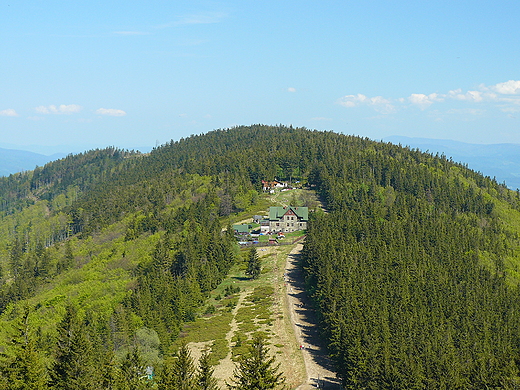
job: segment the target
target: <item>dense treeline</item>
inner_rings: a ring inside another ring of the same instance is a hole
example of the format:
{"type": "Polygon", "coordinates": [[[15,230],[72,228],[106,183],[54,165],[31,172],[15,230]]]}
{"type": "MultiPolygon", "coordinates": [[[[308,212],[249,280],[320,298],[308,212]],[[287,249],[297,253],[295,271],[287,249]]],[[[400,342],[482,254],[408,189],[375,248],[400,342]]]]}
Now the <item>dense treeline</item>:
{"type": "Polygon", "coordinates": [[[186,213],[189,217],[184,221],[183,230],[179,233],[167,231],[165,236],[157,242],[152,254],[152,261],[138,270],[137,287],[124,305],[143,318],[145,326],[154,330],[160,335],[162,352],[167,352],[170,343],[176,339],[181,325],[185,321],[192,321],[208,292],[215,288],[226,275],[235,259],[234,246],[236,242],[231,231],[221,234],[221,227],[214,207],[208,195],[203,200],[191,206],[186,213]]]}
{"type": "Polygon", "coordinates": [[[43,167],[38,167],[33,171],[20,173],[0,178],[0,209],[5,215],[28,206],[38,199],[45,199],[49,200],[67,191],[68,188],[73,187],[80,192],[87,190],[93,184],[107,179],[120,167],[123,159],[134,156],[139,156],[140,153],[124,151],[112,147],[104,149],[98,149],[74,155],[69,155],[62,159],[47,164],[43,167]]]}
{"type": "Polygon", "coordinates": [[[0,255],[6,257],[8,252],[7,248],[13,241],[18,240],[22,243],[24,251],[33,250],[42,245],[46,247],[66,239],[79,231],[74,223],[73,218],[75,214],[66,209],[85,197],[87,192],[98,183],[109,182],[111,177],[117,176],[124,167],[126,159],[141,157],[139,153],[123,151],[113,148],[108,148],[101,150],[95,150],[75,155],[70,155],[65,158],[47,164],[43,167],[38,167],[33,171],[16,174],[0,178],[0,255]]]}
{"type": "Polygon", "coordinates": [[[515,388],[519,384],[520,296],[518,289],[507,282],[504,262],[512,253],[517,235],[505,230],[495,207],[501,204],[492,194],[508,200],[516,209],[518,200],[517,195],[441,158],[424,155],[417,152],[400,151],[382,146],[357,151],[359,158],[353,160],[334,152],[313,172],[312,179],[326,200],[330,213],[315,216],[310,225],[304,252],[304,266],[324,323],[324,332],[339,374],[348,389],[448,389],[515,388]]]}
{"type": "MultiPolygon", "coordinates": [[[[410,174],[403,167],[417,165],[423,170],[437,170],[437,175],[433,175],[430,191],[438,191],[438,197],[443,193],[437,185],[438,177],[456,169],[458,174],[475,182],[478,188],[487,188],[492,194],[516,204],[518,200],[503,186],[441,156],[434,157],[416,150],[408,150],[395,145],[380,143],[358,137],[286,127],[255,125],[255,126],[213,131],[207,134],[194,136],[164,145],[146,155],[109,148],[70,156],[29,172],[0,179],[0,201],[7,214],[20,209],[25,212],[28,206],[42,205],[56,216],[63,211],[62,220],[56,220],[52,239],[46,239],[49,244],[79,232],[92,233],[122,218],[125,214],[145,209],[156,214],[172,201],[184,187],[183,175],[187,174],[211,177],[221,203],[221,215],[245,209],[255,198],[260,189],[262,179],[274,179],[295,180],[309,177],[310,182],[314,182],[315,173],[326,165],[333,172],[340,172],[344,168],[372,178],[382,186],[389,185],[396,189],[421,185],[415,181],[415,173],[410,174]],[[384,153],[390,157],[383,164],[373,156],[384,153]]],[[[31,229],[24,226],[23,222],[13,220],[10,238],[15,234],[28,236],[31,229]]],[[[184,200],[193,194],[183,194],[184,200]]]]}
{"type": "Polygon", "coordinates": [[[35,363],[23,375],[43,378],[57,389],[74,370],[65,346],[76,346],[84,358],[82,371],[75,376],[93,380],[78,380],[78,388],[124,388],[122,383],[145,386],[138,378],[146,366],[161,366],[183,322],[193,320],[209,291],[216,287],[236,259],[234,239],[223,229],[224,217],[247,209],[261,198],[261,180],[301,181],[318,191],[329,213],[313,213],[303,255],[308,287],[315,298],[336,369],[348,388],[511,388],[518,383],[520,333],[518,279],[514,271],[518,228],[513,220],[520,210],[520,196],[501,185],[446,158],[364,138],[290,127],[256,125],[215,131],[167,143],[147,155],[110,148],[70,156],[32,171],[0,179],[0,308],[3,320],[12,324],[0,337],[14,337],[15,342],[0,351],[4,353],[0,366],[13,381],[22,373],[8,369],[22,360],[35,363]],[[30,301],[36,313],[30,316],[21,301],[30,301]],[[76,334],[78,339],[66,340],[66,334],[76,334]]]}
{"type": "Polygon", "coordinates": [[[19,318],[21,314],[12,303],[36,296],[64,276],[78,283],[84,278],[90,278],[89,266],[108,261],[105,272],[115,271],[115,276],[125,271],[130,279],[125,286],[123,300],[106,302],[94,283],[83,290],[82,297],[57,295],[50,300],[39,303],[35,309],[62,320],[58,327],[50,329],[45,320],[32,320],[40,324],[31,331],[31,342],[26,346],[22,340],[28,340],[29,335],[18,332],[21,341],[9,346],[0,362],[0,369],[8,382],[2,383],[17,388],[28,381],[32,371],[37,370],[41,376],[34,388],[77,389],[102,389],[152,388],[154,381],[142,381],[146,368],[161,369],[163,357],[171,354],[170,346],[177,337],[181,324],[194,319],[208,292],[217,286],[235,260],[235,238],[222,231],[219,203],[215,188],[208,179],[185,174],[177,178],[183,190],[172,194],[170,205],[149,210],[146,203],[134,207],[133,212],[126,215],[124,222],[106,232],[98,230],[94,241],[82,231],[80,238],[47,248],[39,246],[37,251],[27,250],[17,237],[12,244],[0,291],[0,307],[4,312],[4,318],[19,318]],[[78,311],[75,306],[68,307],[64,317],[60,310],[61,305],[69,300],[82,302],[97,295],[99,302],[90,304],[84,311],[78,311]],[[15,369],[13,363],[24,359],[30,344],[31,351],[30,367],[15,369]],[[141,257],[127,251],[137,247],[142,253],[141,257]],[[178,194],[185,191],[186,200],[178,194]],[[97,249],[102,244],[107,250],[97,249]],[[79,276],[66,276],[72,272],[79,276]]]}
{"type": "Polygon", "coordinates": [[[117,359],[113,350],[114,341],[107,322],[91,313],[84,313],[76,305],[67,305],[62,319],[57,326],[57,335],[53,350],[53,360],[48,364],[44,351],[37,346],[37,337],[29,322],[32,311],[25,306],[15,326],[10,342],[12,346],[11,353],[4,355],[0,365],[0,387],[9,390],[87,390],[97,389],[108,390],[143,390],[154,389],[169,390],[173,389],[192,390],[217,390],[216,381],[206,353],[200,359],[197,367],[185,345],[172,353],[166,353],[161,362],[154,358],[152,348],[157,345],[156,334],[149,329],[139,335],[140,343],[127,351],[122,358],[117,359]]]}

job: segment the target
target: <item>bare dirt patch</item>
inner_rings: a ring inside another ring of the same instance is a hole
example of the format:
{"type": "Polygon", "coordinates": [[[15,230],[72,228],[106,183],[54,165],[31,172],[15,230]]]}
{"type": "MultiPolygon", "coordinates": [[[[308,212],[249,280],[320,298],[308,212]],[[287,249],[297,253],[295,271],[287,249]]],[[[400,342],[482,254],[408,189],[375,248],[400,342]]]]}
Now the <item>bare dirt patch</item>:
{"type": "Polygon", "coordinates": [[[198,362],[204,351],[210,350],[212,341],[206,341],[204,342],[192,342],[187,344],[188,348],[190,349],[191,355],[195,362],[198,362]]]}

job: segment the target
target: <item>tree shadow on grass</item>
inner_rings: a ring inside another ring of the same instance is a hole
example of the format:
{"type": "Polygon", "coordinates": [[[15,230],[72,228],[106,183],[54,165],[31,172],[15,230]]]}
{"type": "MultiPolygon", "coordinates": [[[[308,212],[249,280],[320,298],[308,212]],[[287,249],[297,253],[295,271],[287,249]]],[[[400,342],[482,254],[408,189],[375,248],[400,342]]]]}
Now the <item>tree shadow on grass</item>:
{"type": "Polygon", "coordinates": [[[253,280],[250,277],[244,276],[233,276],[232,279],[240,281],[246,281],[253,280]]]}

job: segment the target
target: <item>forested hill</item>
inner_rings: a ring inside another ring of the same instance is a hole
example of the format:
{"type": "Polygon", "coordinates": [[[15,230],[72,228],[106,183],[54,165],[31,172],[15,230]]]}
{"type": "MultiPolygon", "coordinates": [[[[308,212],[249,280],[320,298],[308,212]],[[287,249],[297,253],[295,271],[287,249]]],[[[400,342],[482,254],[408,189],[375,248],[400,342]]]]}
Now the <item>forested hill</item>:
{"type": "Polygon", "coordinates": [[[520,195],[446,158],[354,136],[289,127],[256,125],[215,131],[167,143],[146,155],[112,148],[68,156],[36,170],[0,178],[0,320],[7,326],[0,327],[0,362],[6,378],[16,378],[15,362],[30,348],[35,377],[59,390],[73,383],[89,384],[86,388],[104,388],[113,367],[136,343],[156,352],[143,357],[149,364],[158,365],[178,335],[181,324],[194,318],[208,293],[222,280],[237,257],[236,240],[225,230],[227,224],[262,200],[261,180],[298,181],[318,191],[328,211],[312,213],[303,258],[308,288],[315,300],[333,359],[347,389],[513,388],[519,386],[520,342],[520,254],[517,241],[520,230],[520,195]],[[63,345],[83,351],[83,368],[68,375],[63,345]]]}

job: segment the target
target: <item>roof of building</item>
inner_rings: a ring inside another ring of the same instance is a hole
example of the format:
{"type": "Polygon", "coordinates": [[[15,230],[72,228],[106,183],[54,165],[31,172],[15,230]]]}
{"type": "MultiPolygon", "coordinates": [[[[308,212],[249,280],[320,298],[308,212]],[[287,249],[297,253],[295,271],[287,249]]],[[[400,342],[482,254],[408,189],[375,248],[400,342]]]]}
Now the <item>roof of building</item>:
{"type": "Polygon", "coordinates": [[[308,221],[308,207],[298,207],[288,206],[286,207],[270,207],[269,212],[269,220],[273,221],[280,220],[287,212],[291,210],[297,217],[304,221],[308,221]]]}
{"type": "Polygon", "coordinates": [[[252,230],[252,225],[248,224],[242,224],[240,225],[233,225],[233,229],[238,233],[248,233],[251,228],[252,230]]]}

